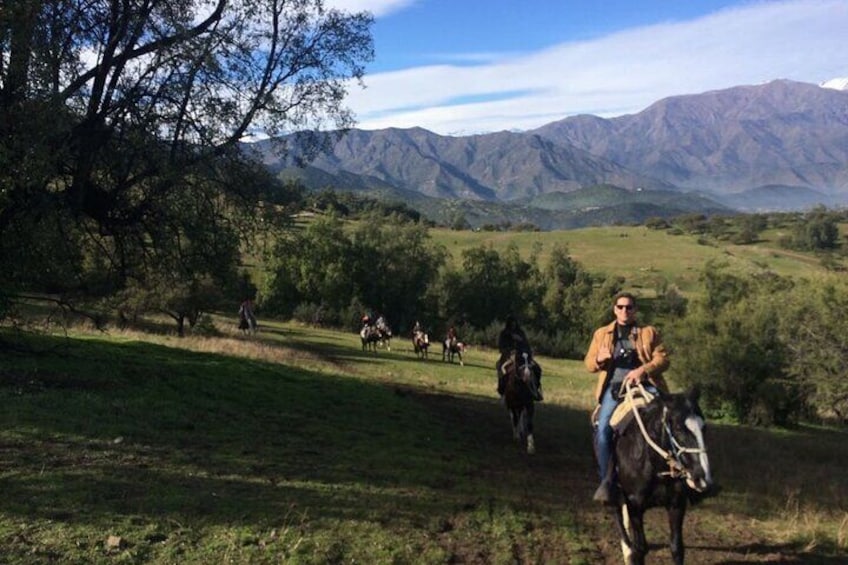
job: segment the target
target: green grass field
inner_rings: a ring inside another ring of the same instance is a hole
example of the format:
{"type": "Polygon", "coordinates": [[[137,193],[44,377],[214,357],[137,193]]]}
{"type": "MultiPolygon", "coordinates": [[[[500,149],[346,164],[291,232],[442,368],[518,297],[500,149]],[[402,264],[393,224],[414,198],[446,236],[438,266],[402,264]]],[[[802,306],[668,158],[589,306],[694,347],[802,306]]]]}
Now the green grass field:
{"type": "MultiPolygon", "coordinates": [[[[4,328],[0,381],[0,561],[4,563],[615,563],[620,555],[609,516],[589,499],[596,483],[587,413],[593,379],[578,362],[542,358],[546,399],[537,410],[537,455],[528,457],[513,442],[506,414],[494,395],[494,352],[472,346],[463,365],[442,363],[439,350],[426,362],[415,358],[406,339],[395,339],[391,352],[362,353],[357,335],[261,320],[262,333],[250,339],[234,334],[235,320],[216,319],[225,336],[212,338],[75,330],[26,335],[4,328]]],[[[691,511],[686,526],[689,563],[843,563],[848,555],[848,443],[845,431],[806,428],[780,431],[714,425],[708,438],[712,465],[724,491],[691,511]]],[[[654,510],[648,524],[652,563],[668,562],[663,515],[654,510]]]]}
{"type": "Polygon", "coordinates": [[[566,231],[534,232],[489,232],[455,231],[439,229],[430,231],[433,242],[446,246],[456,264],[460,264],[462,250],[488,244],[498,251],[504,251],[512,242],[517,246],[522,257],[528,258],[535,244],[541,244],[540,263],[546,264],[554,246],[558,244],[567,246],[570,255],[590,272],[625,277],[629,287],[645,290],[645,294],[652,292],[663,279],[686,293],[696,292],[697,282],[708,260],[724,262],[739,273],[752,273],[768,269],[784,276],[806,276],[825,273],[819,259],[812,255],[782,249],[776,244],[782,233],[778,230],[771,230],[762,234],[760,242],[750,245],[736,245],[725,242],[699,243],[698,237],[690,235],[671,235],[667,230],[654,230],[641,226],[610,226],[566,231]]]}

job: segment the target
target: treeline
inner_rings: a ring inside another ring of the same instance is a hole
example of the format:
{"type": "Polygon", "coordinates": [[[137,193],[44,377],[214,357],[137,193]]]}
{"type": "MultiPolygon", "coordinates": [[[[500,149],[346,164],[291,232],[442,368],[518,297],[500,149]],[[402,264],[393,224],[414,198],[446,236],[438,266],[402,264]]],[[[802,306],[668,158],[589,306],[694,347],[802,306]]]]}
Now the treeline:
{"type": "MultiPolygon", "coordinates": [[[[570,257],[566,246],[554,246],[545,265],[539,260],[540,245],[524,258],[514,244],[501,253],[486,244],[463,251],[459,261],[453,261],[446,249],[432,242],[426,225],[397,214],[386,216],[360,216],[356,222],[347,222],[336,214],[320,215],[300,229],[284,233],[264,259],[265,271],[260,304],[266,315],[294,318],[305,322],[357,330],[363,313],[376,312],[385,315],[398,333],[408,335],[415,321],[421,322],[435,338],[442,338],[449,325],[456,325],[465,340],[494,347],[504,320],[509,314],[519,317],[538,351],[554,356],[576,358],[582,355],[592,328],[611,319],[608,306],[612,296],[623,288],[624,279],[592,274],[570,257]]],[[[647,316],[669,316],[682,313],[686,301],[672,288],[657,289],[658,298],[652,300],[647,316]]]]}

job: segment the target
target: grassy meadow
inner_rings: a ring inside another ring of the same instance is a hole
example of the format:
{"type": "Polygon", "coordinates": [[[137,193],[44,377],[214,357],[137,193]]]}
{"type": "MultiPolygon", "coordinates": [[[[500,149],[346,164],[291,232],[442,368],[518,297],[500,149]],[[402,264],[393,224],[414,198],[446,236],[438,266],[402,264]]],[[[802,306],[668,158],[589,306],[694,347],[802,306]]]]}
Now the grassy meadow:
{"type": "Polygon", "coordinates": [[[554,246],[558,244],[567,246],[570,256],[591,272],[625,277],[628,286],[650,295],[664,279],[677,287],[685,294],[696,292],[699,278],[708,260],[726,263],[737,272],[748,273],[770,270],[784,276],[807,276],[826,272],[820,260],[811,254],[801,253],[781,248],[777,242],[784,232],[775,228],[762,233],[760,242],[749,245],[740,245],[712,240],[704,241],[693,235],[673,235],[666,230],[650,229],[644,226],[607,226],[590,228],[544,232],[492,232],[454,231],[442,229],[430,230],[433,241],[445,246],[450,252],[454,261],[460,265],[462,250],[488,244],[498,251],[504,251],[510,243],[517,246],[522,257],[529,257],[535,244],[541,245],[539,256],[541,265],[545,265],[554,246]]]}
{"type": "MultiPolygon", "coordinates": [[[[357,335],[260,319],[261,333],[248,338],[235,333],[235,319],[215,318],[222,336],[178,338],[164,334],[44,327],[37,333],[1,328],[0,403],[0,563],[316,563],[615,563],[621,560],[610,516],[590,499],[596,483],[588,419],[593,379],[577,361],[542,358],[546,401],[537,406],[537,455],[527,456],[513,442],[506,413],[495,398],[494,351],[471,346],[464,366],[442,362],[439,349],[427,360],[416,360],[407,338],[395,338],[391,351],[362,352],[357,335]]],[[[689,563],[844,563],[848,557],[848,436],[845,430],[814,429],[766,430],[713,424],[708,437],[712,466],[723,491],[692,510],[685,523],[689,563]]],[[[669,562],[663,512],[649,513],[650,563],[669,562]]],[[[593,253],[586,242],[568,241],[574,251],[593,253]]]]}

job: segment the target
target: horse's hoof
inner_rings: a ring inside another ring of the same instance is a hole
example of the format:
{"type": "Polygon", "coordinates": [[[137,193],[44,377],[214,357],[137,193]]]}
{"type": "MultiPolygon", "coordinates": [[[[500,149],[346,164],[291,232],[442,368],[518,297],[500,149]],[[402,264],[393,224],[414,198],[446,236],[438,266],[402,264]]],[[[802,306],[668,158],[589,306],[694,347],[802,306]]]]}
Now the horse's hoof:
{"type": "Polygon", "coordinates": [[[527,441],[527,453],[531,455],[535,454],[536,449],[535,448],[535,442],[533,436],[528,436],[527,441]]]}

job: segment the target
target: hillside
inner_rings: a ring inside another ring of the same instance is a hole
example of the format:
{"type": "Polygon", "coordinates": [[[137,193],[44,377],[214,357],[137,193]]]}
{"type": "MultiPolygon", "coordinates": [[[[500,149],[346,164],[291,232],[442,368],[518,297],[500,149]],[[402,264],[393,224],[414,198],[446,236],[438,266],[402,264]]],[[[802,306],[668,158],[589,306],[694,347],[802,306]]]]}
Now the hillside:
{"type": "MultiPolygon", "coordinates": [[[[784,276],[813,276],[827,272],[820,259],[812,254],[786,250],[777,245],[779,238],[789,232],[777,229],[763,233],[760,241],[750,245],[739,245],[702,238],[692,235],[673,235],[667,230],[655,230],[642,226],[608,226],[571,230],[547,232],[478,232],[437,229],[430,232],[434,241],[445,246],[452,254],[454,261],[459,261],[463,250],[482,245],[490,245],[499,251],[505,250],[508,245],[515,244],[523,257],[529,257],[534,245],[541,244],[540,263],[545,264],[554,245],[566,245],[570,255],[592,272],[625,277],[627,286],[649,295],[665,280],[685,293],[697,292],[699,278],[707,262],[716,261],[729,264],[736,272],[751,274],[768,270],[784,276]]],[[[842,226],[843,233],[848,232],[848,227],[842,226]]]]}

